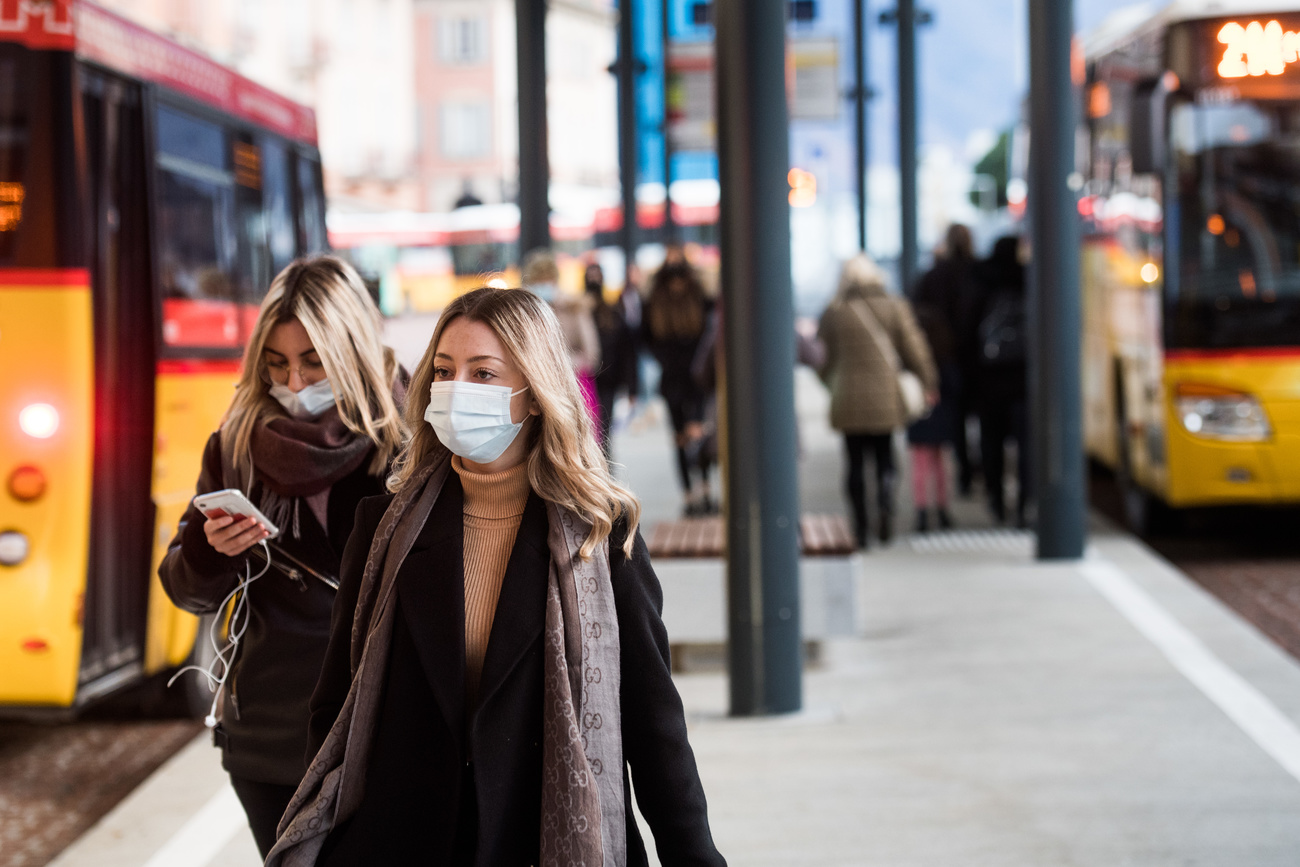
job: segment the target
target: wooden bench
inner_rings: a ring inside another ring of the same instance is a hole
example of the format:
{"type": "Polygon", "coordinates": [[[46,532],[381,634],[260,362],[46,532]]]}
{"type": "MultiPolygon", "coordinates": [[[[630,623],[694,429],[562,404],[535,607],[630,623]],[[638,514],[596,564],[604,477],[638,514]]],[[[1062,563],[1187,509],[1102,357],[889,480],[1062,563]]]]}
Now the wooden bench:
{"type": "MultiPolygon", "coordinates": [[[[674,670],[685,671],[722,668],[725,664],[725,645],[727,632],[726,579],[723,559],[726,545],[725,525],[720,517],[702,517],[659,522],[651,530],[646,543],[664,591],[664,621],[669,633],[674,670]]],[[[818,660],[823,638],[854,635],[856,631],[855,576],[860,559],[848,521],[839,515],[804,515],[800,521],[800,618],[807,662],[818,660]]]]}
{"type": "MultiPolygon", "coordinates": [[[[653,527],[647,545],[653,559],[723,557],[726,541],[722,518],[714,516],[660,522],[653,527]]],[[[800,521],[800,535],[801,553],[802,557],[850,556],[857,548],[846,518],[838,515],[804,515],[800,521]]]]}

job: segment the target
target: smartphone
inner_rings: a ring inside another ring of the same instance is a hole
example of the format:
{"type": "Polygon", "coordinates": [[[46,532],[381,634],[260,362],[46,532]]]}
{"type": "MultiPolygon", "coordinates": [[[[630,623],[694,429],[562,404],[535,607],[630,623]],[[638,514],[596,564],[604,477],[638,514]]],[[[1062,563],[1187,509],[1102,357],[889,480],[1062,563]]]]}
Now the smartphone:
{"type": "Polygon", "coordinates": [[[193,501],[196,508],[207,518],[216,518],[230,516],[240,519],[250,517],[255,518],[269,533],[269,538],[276,538],[281,531],[249,501],[245,495],[237,489],[225,489],[196,496],[193,501]]]}

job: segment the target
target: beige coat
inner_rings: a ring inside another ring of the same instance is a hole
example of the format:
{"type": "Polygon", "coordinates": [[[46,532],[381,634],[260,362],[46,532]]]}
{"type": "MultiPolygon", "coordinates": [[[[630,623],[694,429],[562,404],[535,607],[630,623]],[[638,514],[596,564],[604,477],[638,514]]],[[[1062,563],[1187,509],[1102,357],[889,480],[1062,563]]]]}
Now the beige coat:
{"type": "Polygon", "coordinates": [[[599,336],[592,313],[592,305],[586,296],[574,296],[559,294],[551,304],[562,328],[575,370],[580,373],[588,373],[594,376],[600,365],[601,355],[599,336]]]}
{"type": "Polygon", "coordinates": [[[826,361],[819,373],[831,392],[831,426],[845,433],[888,433],[907,424],[895,372],[854,306],[868,305],[885,332],[890,336],[904,367],[919,376],[928,392],[938,392],[938,372],[923,334],[906,299],[888,295],[881,286],[849,286],[839,294],[822,315],[818,334],[826,349],[826,361]]]}

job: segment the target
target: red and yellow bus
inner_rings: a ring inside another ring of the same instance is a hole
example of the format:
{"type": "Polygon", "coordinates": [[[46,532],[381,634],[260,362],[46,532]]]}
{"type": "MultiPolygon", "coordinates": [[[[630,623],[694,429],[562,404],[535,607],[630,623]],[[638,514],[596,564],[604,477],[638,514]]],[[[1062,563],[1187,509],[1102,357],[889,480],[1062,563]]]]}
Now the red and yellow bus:
{"type": "MultiPolygon", "coordinates": [[[[386,314],[439,311],[456,296],[496,279],[510,286],[519,286],[519,211],[515,204],[475,205],[444,213],[341,213],[330,215],[329,238],[332,247],[350,258],[363,274],[378,282],[381,306],[386,314]]],[[[552,212],[549,229],[561,274],[561,290],[581,294],[586,261],[602,249],[618,247],[623,219],[621,208],[612,205],[578,214],[552,212]]],[[[719,264],[717,241],[718,206],[717,185],[713,182],[695,183],[686,202],[674,201],[673,212],[678,238],[688,247],[689,257],[706,275],[716,275],[719,264]]],[[[662,242],[664,213],[662,200],[657,203],[638,203],[638,219],[642,243],[662,242]]]]}
{"type": "Polygon", "coordinates": [[[1085,438],[1089,455],[1117,470],[1130,523],[1142,530],[1156,510],[1166,507],[1300,503],[1300,10],[1292,3],[1202,1],[1172,4],[1162,13],[1106,27],[1087,44],[1085,118],[1089,147],[1081,210],[1087,227],[1083,253],[1085,438]]]}
{"type": "Polygon", "coordinates": [[[154,573],[192,492],[204,444],[229,402],[246,336],[272,275],[296,256],[327,247],[314,113],[187,49],[82,0],[0,3],[0,648],[0,714],[63,714],[185,661],[195,645],[196,620],[171,606],[154,573]]]}

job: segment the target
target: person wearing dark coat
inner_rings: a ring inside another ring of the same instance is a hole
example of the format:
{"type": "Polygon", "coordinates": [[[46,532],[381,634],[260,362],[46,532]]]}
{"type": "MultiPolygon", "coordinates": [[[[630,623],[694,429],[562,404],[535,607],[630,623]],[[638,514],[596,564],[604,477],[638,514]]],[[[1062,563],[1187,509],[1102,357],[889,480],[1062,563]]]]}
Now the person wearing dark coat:
{"type": "Polygon", "coordinates": [[[600,413],[600,440],[608,458],[611,454],[611,438],[614,407],[619,393],[626,393],[629,399],[635,402],[639,389],[639,364],[637,335],[633,327],[628,323],[622,302],[611,304],[604,299],[604,273],[598,264],[593,263],[587,266],[584,276],[586,291],[592,302],[592,313],[600,343],[600,364],[594,377],[600,413]]]}
{"type": "Polygon", "coordinates": [[[918,324],[924,334],[939,372],[938,402],[932,407],[929,415],[909,426],[908,433],[917,532],[926,532],[930,526],[930,511],[934,511],[939,529],[948,529],[953,525],[948,509],[947,480],[944,459],[946,448],[956,443],[959,485],[969,490],[971,473],[966,448],[963,406],[965,379],[960,358],[959,336],[964,328],[961,311],[963,298],[973,280],[972,240],[968,229],[959,223],[949,227],[944,244],[938,252],[934,266],[921,277],[912,294],[912,303],[918,324]]]}
{"type": "Polygon", "coordinates": [[[392,354],[380,344],[379,314],[358,274],[340,259],[319,257],[293,263],[273,281],[250,339],[236,396],[221,428],[208,440],[195,492],[203,494],[229,488],[240,488],[282,532],[263,549],[268,532],[254,519],[206,518],[191,503],[158,570],[163,588],[175,604],[189,612],[219,616],[237,590],[244,597],[229,631],[242,633],[222,685],[214,698],[214,739],[263,857],[275,841],[276,827],[306,768],[308,706],[328,641],[335,582],[359,501],[384,491],[384,476],[402,441],[400,372],[392,354]]]}
{"type": "Polygon", "coordinates": [[[1025,526],[1027,505],[1032,496],[1028,432],[1027,335],[1025,267],[1020,260],[1020,240],[1010,235],[996,241],[990,257],[979,264],[976,275],[980,288],[980,300],[973,319],[978,328],[980,357],[976,389],[980,421],[982,462],[989,510],[995,521],[1002,524],[1007,518],[1004,489],[1005,447],[1013,439],[1017,447],[1017,495],[1015,511],[1017,526],[1025,526]]]}
{"type": "Polygon", "coordinates": [[[445,310],[413,379],[406,419],[413,432],[389,483],[395,494],[362,501],[345,556],[326,658],[311,704],[310,744],[316,755],[281,824],[267,866],[403,864],[477,865],[649,864],[633,812],[632,784],[662,864],[725,867],[709,830],[705,795],[687,738],[683,707],[671,678],[660,588],[637,526],[640,505],[613,478],[595,439],[553,311],[531,293],[488,288],[462,295],[445,310]]]}
{"type": "Polygon", "coordinates": [[[674,255],[652,277],[650,292],[645,301],[642,320],[642,334],[645,345],[661,366],[660,391],[667,406],[673,431],[679,476],[688,516],[709,513],[713,506],[708,461],[701,461],[701,451],[707,434],[704,423],[707,395],[700,385],[694,370],[701,343],[706,335],[714,304],[706,295],[699,276],[690,264],[674,255]]]}

